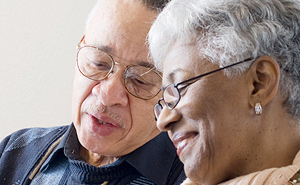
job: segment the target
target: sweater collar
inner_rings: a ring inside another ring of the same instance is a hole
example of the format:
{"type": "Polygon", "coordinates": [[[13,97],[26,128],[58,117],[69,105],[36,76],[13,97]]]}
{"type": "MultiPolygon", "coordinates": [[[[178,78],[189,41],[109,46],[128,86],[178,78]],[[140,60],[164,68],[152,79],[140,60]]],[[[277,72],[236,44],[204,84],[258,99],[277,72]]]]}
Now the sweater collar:
{"type": "MultiPolygon", "coordinates": [[[[173,163],[178,159],[175,148],[169,138],[167,133],[163,132],[147,143],[134,151],[122,157],[116,162],[119,163],[119,160],[126,161],[144,176],[156,184],[166,184],[168,180],[168,176],[171,172],[173,163]]],[[[82,160],[79,154],[80,143],[79,143],[74,125],[71,124],[62,139],[62,140],[54,150],[43,164],[40,170],[44,170],[48,165],[54,161],[56,157],[60,157],[62,153],[70,159],[77,160],[82,160]]]]}
{"type": "Polygon", "coordinates": [[[167,133],[163,132],[147,143],[141,147],[129,154],[124,157],[127,162],[133,166],[143,175],[157,184],[167,184],[168,176],[171,172],[172,166],[177,159],[175,148],[168,136],[167,133]]]}

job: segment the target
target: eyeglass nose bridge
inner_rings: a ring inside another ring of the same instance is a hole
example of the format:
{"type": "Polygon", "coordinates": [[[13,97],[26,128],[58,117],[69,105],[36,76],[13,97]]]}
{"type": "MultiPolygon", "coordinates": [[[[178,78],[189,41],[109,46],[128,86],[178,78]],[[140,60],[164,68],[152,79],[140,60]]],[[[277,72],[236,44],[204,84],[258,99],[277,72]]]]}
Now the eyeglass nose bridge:
{"type": "Polygon", "coordinates": [[[110,56],[111,57],[112,65],[110,70],[108,74],[112,74],[115,73],[116,69],[115,71],[115,66],[117,65],[121,66],[125,68],[124,72],[126,72],[126,71],[128,67],[128,66],[123,65],[117,62],[110,56]]]}
{"type": "MultiPolygon", "coordinates": [[[[125,68],[122,74],[123,74],[123,78],[129,66],[126,66],[121,64],[117,62],[111,57],[112,65],[110,70],[109,71],[101,80],[103,80],[112,76],[116,71],[115,66],[118,65],[123,67],[124,68],[125,68]]],[[[124,79],[125,81],[125,78],[124,79]]]]}
{"type": "Polygon", "coordinates": [[[169,106],[168,102],[166,102],[164,98],[160,98],[156,104],[154,105],[154,109],[155,121],[157,121],[159,116],[160,116],[161,112],[163,111],[164,107],[167,107],[168,110],[173,110],[176,106],[178,103],[180,99],[180,98],[179,96],[178,100],[176,100],[174,104],[170,104],[169,106]],[[162,102],[164,103],[161,103],[162,102]]]}

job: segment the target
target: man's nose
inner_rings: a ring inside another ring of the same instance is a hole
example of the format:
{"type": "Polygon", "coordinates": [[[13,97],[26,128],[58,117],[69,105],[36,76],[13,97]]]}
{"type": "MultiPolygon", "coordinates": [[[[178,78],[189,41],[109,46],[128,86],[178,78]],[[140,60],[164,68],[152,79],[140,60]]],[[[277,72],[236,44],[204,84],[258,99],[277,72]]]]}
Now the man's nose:
{"type": "Polygon", "coordinates": [[[172,129],[173,125],[181,119],[181,115],[174,109],[171,110],[166,107],[164,107],[161,112],[158,118],[157,123],[157,127],[162,131],[167,131],[172,129]]]}
{"type": "Polygon", "coordinates": [[[118,105],[125,106],[128,104],[128,93],[125,87],[124,82],[122,70],[109,75],[108,77],[100,81],[98,84],[94,86],[92,90],[92,94],[96,96],[100,99],[101,103],[106,106],[118,105]]]}

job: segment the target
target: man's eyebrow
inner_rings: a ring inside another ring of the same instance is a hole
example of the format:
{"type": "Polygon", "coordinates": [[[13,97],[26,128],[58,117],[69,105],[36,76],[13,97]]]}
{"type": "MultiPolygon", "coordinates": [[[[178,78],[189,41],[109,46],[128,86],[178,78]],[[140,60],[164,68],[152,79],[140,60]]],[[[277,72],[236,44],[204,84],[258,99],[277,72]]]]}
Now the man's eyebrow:
{"type": "Polygon", "coordinates": [[[109,46],[103,45],[98,46],[96,47],[103,51],[107,53],[112,53],[113,51],[113,49],[109,46]]]}
{"type": "MultiPolygon", "coordinates": [[[[96,47],[103,51],[113,56],[114,55],[113,48],[109,46],[105,45],[101,45],[96,47]]],[[[136,65],[138,65],[153,69],[156,67],[151,63],[147,61],[141,61],[137,60],[139,61],[135,61],[136,65]]]]}
{"type": "Polygon", "coordinates": [[[145,67],[153,69],[152,68],[154,69],[155,67],[153,64],[147,61],[137,61],[137,65],[144,66],[145,67]]]}

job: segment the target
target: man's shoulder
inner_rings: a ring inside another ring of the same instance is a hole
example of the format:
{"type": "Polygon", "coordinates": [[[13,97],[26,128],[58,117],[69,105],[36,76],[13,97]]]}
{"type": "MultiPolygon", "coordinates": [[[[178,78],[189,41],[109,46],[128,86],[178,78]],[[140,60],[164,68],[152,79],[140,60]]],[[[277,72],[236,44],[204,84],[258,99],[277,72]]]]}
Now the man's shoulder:
{"type": "Polygon", "coordinates": [[[13,133],[2,140],[0,144],[0,156],[1,156],[3,152],[7,152],[19,149],[29,145],[39,147],[39,145],[43,145],[46,143],[56,139],[65,133],[69,126],[57,126],[59,127],[40,128],[38,127],[34,128],[30,128],[19,130],[13,133]]]}
{"type": "Polygon", "coordinates": [[[59,138],[68,130],[69,126],[61,126],[59,127],[39,128],[35,128],[23,129],[15,132],[5,138],[0,144],[0,184],[23,184],[28,177],[28,176],[32,171],[34,167],[52,144],[59,138]]]}

